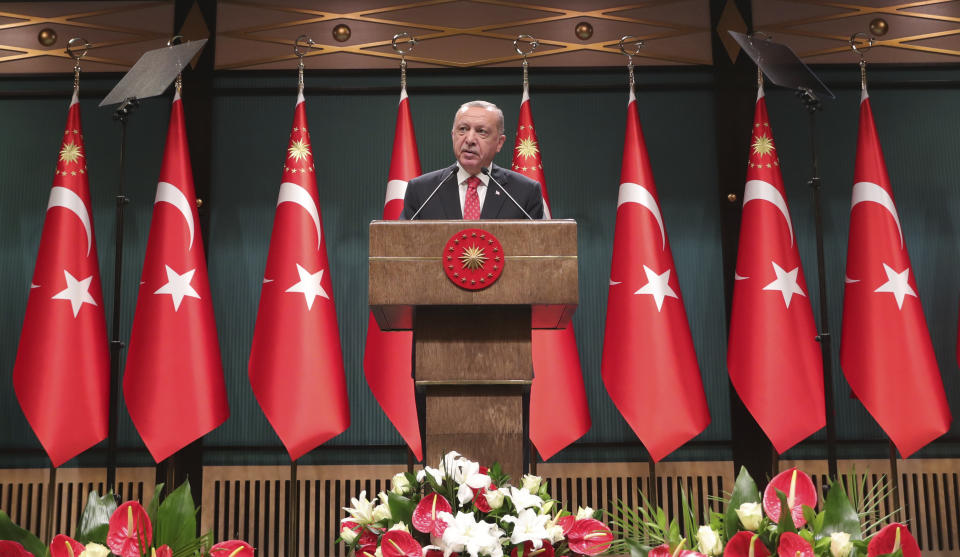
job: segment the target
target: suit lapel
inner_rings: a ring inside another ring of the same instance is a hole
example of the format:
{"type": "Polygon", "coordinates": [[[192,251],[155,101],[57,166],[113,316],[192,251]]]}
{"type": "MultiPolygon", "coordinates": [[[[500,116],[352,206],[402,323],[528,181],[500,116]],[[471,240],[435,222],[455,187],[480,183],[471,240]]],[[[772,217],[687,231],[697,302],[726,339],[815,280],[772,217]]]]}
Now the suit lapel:
{"type": "MultiPolygon", "coordinates": [[[[500,212],[506,197],[501,191],[493,179],[489,179],[488,185],[480,217],[482,219],[489,219],[496,218],[500,212]]],[[[507,176],[497,165],[491,165],[491,177],[496,179],[501,184],[507,185],[507,176]]]]}
{"type": "Polygon", "coordinates": [[[453,174],[448,178],[446,183],[441,187],[437,194],[440,198],[442,208],[446,219],[462,219],[462,211],[460,205],[459,192],[459,188],[456,171],[457,171],[456,163],[444,172],[444,177],[453,170],[453,174]]]}

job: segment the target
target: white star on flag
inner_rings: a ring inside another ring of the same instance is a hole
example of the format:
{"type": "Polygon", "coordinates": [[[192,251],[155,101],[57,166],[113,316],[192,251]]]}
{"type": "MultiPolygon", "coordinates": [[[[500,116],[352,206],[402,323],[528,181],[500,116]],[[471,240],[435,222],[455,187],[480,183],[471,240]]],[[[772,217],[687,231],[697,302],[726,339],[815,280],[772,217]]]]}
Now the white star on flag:
{"type": "Polygon", "coordinates": [[[883,266],[888,280],[873,292],[885,292],[892,293],[895,297],[899,309],[901,309],[906,295],[917,297],[916,293],[908,283],[909,277],[909,267],[898,273],[884,263],[883,266]]]}
{"type": "Polygon", "coordinates": [[[763,287],[763,290],[775,290],[781,292],[787,308],[789,308],[793,294],[806,295],[800,287],[797,282],[799,266],[788,272],[774,262],[771,262],[773,266],[776,276],[776,280],[763,287]]]}
{"type": "Polygon", "coordinates": [[[643,265],[648,283],[636,291],[634,294],[645,294],[653,296],[657,306],[658,312],[661,311],[662,305],[665,297],[679,298],[668,284],[670,273],[670,268],[661,274],[657,273],[645,265],[643,265]]]}
{"type": "Polygon", "coordinates": [[[92,280],[92,275],[84,279],[79,281],[71,274],[66,270],[63,271],[66,279],[67,288],[51,297],[54,299],[69,300],[71,304],[74,317],[76,318],[83,303],[88,303],[96,306],[97,304],[89,292],[89,288],[92,280]]]}
{"type": "Polygon", "coordinates": [[[178,310],[184,297],[188,296],[200,299],[199,295],[190,284],[196,269],[192,269],[182,274],[177,274],[170,266],[165,265],[168,282],[153,293],[156,294],[170,294],[176,312],[178,310]]]}
{"type": "Polygon", "coordinates": [[[284,292],[302,293],[304,295],[308,311],[312,308],[313,303],[317,295],[330,299],[321,284],[323,269],[315,273],[311,273],[298,264],[296,264],[300,280],[284,292]]]}

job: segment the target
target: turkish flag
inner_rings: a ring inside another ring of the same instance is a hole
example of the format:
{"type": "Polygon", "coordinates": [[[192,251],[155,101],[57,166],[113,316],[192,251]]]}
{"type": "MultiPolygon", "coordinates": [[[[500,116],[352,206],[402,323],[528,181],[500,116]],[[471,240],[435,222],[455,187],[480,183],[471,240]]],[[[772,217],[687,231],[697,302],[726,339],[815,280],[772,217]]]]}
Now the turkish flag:
{"type": "Polygon", "coordinates": [[[626,133],[619,191],[602,361],[602,375],[608,393],[623,416],[655,461],[659,461],[705,429],[710,420],[698,364],[673,261],[638,115],[636,98],[631,87],[628,103],[626,133]]]}
{"type": "Polygon", "coordinates": [[[739,396],[780,454],[826,425],[821,348],[816,339],[817,333],[781,175],[762,87],[758,91],[745,189],[730,328],[727,361],[730,378],[739,396]]]}
{"type": "Polygon", "coordinates": [[[302,90],[298,96],[289,144],[286,155],[249,362],[249,377],[253,391],[263,411],[294,461],[304,454],[347,429],[350,423],[349,404],[330,273],[319,205],[314,164],[302,90]]]}
{"type": "Polygon", "coordinates": [[[875,126],[868,95],[865,88],[861,97],[859,132],[852,198],[844,294],[844,303],[840,357],[843,371],[854,393],[883,429],[905,459],[950,429],[951,416],[921,304],[916,283],[875,126]]]}
{"type": "Polygon", "coordinates": [[[229,417],[229,410],[198,214],[181,99],[178,91],[173,101],[167,138],[157,191],[129,345],[123,384],[125,400],[132,420],[155,461],[160,462],[217,427],[229,417]]]}
{"type": "MultiPolygon", "coordinates": [[[[371,312],[369,316],[364,357],[364,369],[367,382],[378,403],[408,445],[418,461],[422,460],[422,449],[412,373],[413,331],[381,331],[371,312]]],[[[402,213],[405,190],[408,181],[422,173],[407,94],[404,87],[401,92],[396,124],[393,149],[382,219],[395,221],[402,213]]]]}
{"type": "MultiPolygon", "coordinates": [[[[547,460],[585,434],[591,428],[591,422],[573,324],[563,329],[555,330],[532,330],[532,355],[535,376],[531,387],[530,400],[530,438],[543,459],[547,460]]],[[[542,155],[533,122],[528,89],[524,86],[513,157],[512,169],[540,183],[544,200],[544,218],[552,218],[542,164],[542,155]]]]}
{"type": "Polygon", "coordinates": [[[75,91],[68,110],[68,116],[49,199],[35,268],[31,283],[22,332],[13,371],[14,388],[22,410],[55,468],[107,437],[110,375],[110,363],[86,162],[78,97],[75,91]]]}

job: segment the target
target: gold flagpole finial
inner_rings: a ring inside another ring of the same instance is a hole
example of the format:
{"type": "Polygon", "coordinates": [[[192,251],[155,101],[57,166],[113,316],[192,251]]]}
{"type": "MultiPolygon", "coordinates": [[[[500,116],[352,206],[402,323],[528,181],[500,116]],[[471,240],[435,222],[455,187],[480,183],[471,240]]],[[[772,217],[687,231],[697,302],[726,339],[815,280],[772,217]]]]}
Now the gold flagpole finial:
{"type": "Polygon", "coordinates": [[[866,90],[866,67],[865,54],[869,49],[873,47],[875,40],[871,35],[863,32],[852,34],[848,42],[853,52],[859,56],[859,64],[862,90],[866,90]],[[858,39],[861,41],[858,47],[858,39]]]}
{"type": "Polygon", "coordinates": [[[522,56],[523,82],[524,89],[527,89],[529,84],[528,75],[528,63],[527,56],[533,53],[540,45],[539,41],[529,34],[520,34],[513,42],[516,52],[522,56]],[[524,50],[520,45],[521,41],[529,45],[529,50],[524,50]]]}
{"type": "Polygon", "coordinates": [[[89,42],[80,37],[74,37],[69,40],[66,52],[74,61],[74,83],[73,85],[75,93],[79,88],[80,64],[80,59],[86,55],[91,46],[89,42]],[[74,50],[76,45],[80,45],[80,50],[74,50]]]}
{"type": "Polygon", "coordinates": [[[628,67],[629,85],[632,91],[633,87],[634,89],[635,83],[633,57],[639,54],[640,50],[644,47],[644,41],[637,39],[631,35],[624,35],[619,42],[619,47],[621,51],[628,59],[627,69],[628,67]]]}
{"type": "MultiPolygon", "coordinates": [[[[762,39],[768,41],[772,41],[772,36],[767,33],[763,31],[755,31],[748,36],[751,41],[751,45],[753,39],[762,39]]],[[[763,77],[763,73],[761,68],[758,63],[757,68],[757,82],[758,90],[762,89],[764,84],[763,77]]]]}
{"type": "Polygon", "coordinates": [[[401,71],[401,87],[404,91],[406,87],[406,72],[407,64],[405,56],[412,52],[417,42],[415,38],[405,31],[394,35],[391,42],[392,47],[400,56],[401,61],[400,65],[401,71]]]}
{"type": "Polygon", "coordinates": [[[302,42],[304,46],[308,48],[312,47],[316,43],[308,35],[304,34],[297,37],[294,43],[294,52],[298,59],[298,93],[302,93],[304,86],[304,63],[303,59],[305,54],[300,48],[302,42]]]}

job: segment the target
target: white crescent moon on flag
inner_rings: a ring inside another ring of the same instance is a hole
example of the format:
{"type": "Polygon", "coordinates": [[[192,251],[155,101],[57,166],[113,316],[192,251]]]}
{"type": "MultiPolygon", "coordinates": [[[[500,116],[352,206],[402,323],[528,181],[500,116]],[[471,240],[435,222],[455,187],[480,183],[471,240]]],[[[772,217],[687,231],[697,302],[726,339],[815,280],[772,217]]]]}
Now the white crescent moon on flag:
{"type": "Polygon", "coordinates": [[[306,189],[296,184],[287,182],[281,184],[277,202],[277,206],[285,202],[290,202],[299,205],[306,210],[311,217],[315,226],[317,234],[317,249],[319,249],[321,244],[322,235],[319,214],[316,204],[306,189]]]}
{"type": "Polygon", "coordinates": [[[770,202],[780,211],[788,227],[792,246],[794,242],[794,235],[792,227],[792,223],[787,205],[785,199],[778,189],[771,184],[761,180],[749,180],[745,186],[743,202],[744,207],[751,201],[757,200],[770,202]]]}
{"type": "Polygon", "coordinates": [[[92,245],[92,237],[91,220],[87,209],[81,197],[71,190],[63,187],[56,186],[51,188],[50,197],[48,203],[47,211],[54,207],[62,207],[74,213],[80,220],[84,227],[86,233],[88,246],[87,251],[87,256],[89,256],[92,245]]]}
{"type": "Polygon", "coordinates": [[[873,202],[879,204],[888,211],[897,224],[902,250],[903,246],[903,239],[902,230],[897,211],[893,200],[887,191],[877,184],[868,182],[859,182],[853,185],[851,212],[858,203],[865,202],[873,202]]]}
{"type": "Polygon", "coordinates": [[[665,231],[662,216],[656,200],[650,192],[644,187],[634,183],[621,183],[619,189],[617,208],[626,203],[636,203],[648,209],[652,214],[656,220],[660,228],[662,243],[662,249],[665,249],[665,231]]]}
{"type": "Polygon", "coordinates": [[[165,202],[174,206],[182,215],[188,227],[190,236],[190,243],[188,249],[192,249],[192,245],[194,240],[194,232],[195,228],[194,223],[191,205],[181,190],[172,184],[165,182],[159,182],[156,196],[154,204],[165,202]]]}
{"type": "Polygon", "coordinates": [[[405,196],[405,192],[407,185],[407,181],[401,180],[389,180],[387,185],[385,205],[394,200],[403,200],[405,196]]]}

